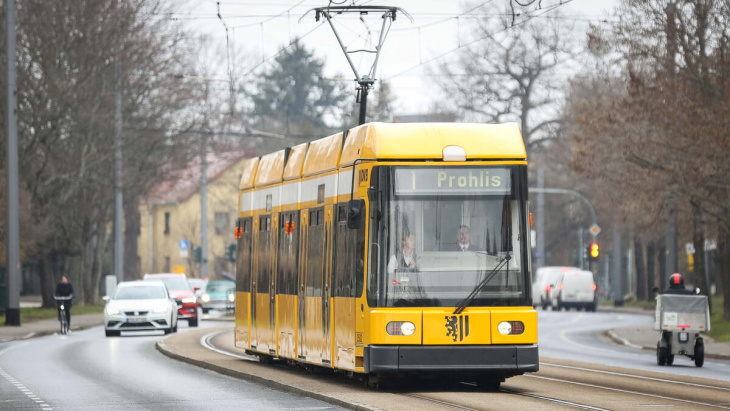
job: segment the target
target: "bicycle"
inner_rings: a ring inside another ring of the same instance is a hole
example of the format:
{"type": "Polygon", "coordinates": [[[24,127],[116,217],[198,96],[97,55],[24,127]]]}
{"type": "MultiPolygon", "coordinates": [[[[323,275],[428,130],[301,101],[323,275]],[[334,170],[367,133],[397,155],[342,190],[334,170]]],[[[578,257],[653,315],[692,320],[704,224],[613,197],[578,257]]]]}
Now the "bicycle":
{"type": "Polygon", "coordinates": [[[73,295],[69,296],[56,296],[52,297],[58,302],[59,319],[61,328],[61,334],[64,335],[68,333],[69,327],[67,315],[66,310],[67,310],[65,301],[70,301],[73,299],[73,295]]]}

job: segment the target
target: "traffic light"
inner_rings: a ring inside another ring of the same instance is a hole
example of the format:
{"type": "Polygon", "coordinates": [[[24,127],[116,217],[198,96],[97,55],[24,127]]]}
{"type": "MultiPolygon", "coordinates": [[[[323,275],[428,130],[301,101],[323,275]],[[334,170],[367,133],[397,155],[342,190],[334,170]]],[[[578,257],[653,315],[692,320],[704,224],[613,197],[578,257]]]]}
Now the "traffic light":
{"type": "Polygon", "coordinates": [[[232,243],[227,246],[226,253],[226,257],[227,261],[232,262],[232,263],[236,261],[236,257],[237,245],[236,243],[232,243]]]}
{"type": "Polygon", "coordinates": [[[598,243],[594,242],[589,245],[588,251],[588,255],[590,259],[596,259],[599,257],[600,253],[600,247],[598,243]]]}
{"type": "Polygon", "coordinates": [[[202,259],[202,247],[198,247],[193,247],[193,261],[196,263],[201,263],[202,259]]]}

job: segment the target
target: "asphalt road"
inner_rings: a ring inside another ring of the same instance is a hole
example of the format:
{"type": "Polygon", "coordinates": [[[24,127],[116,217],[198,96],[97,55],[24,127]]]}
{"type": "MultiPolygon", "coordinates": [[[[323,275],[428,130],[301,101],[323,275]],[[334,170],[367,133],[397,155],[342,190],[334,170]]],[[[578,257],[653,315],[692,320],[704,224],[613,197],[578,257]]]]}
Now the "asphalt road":
{"type": "MultiPolygon", "coordinates": [[[[102,328],[98,327],[64,336],[56,335],[22,341],[0,344],[0,409],[5,410],[176,410],[232,409],[241,410],[331,410],[340,408],[321,401],[275,390],[253,383],[230,377],[173,360],[162,355],[155,348],[155,342],[162,338],[162,333],[129,334],[124,332],[122,337],[106,338],[102,328]]],[[[202,321],[200,329],[222,323],[202,321]]],[[[188,332],[187,324],[181,320],[179,333],[188,332]]]]}
{"type": "Polygon", "coordinates": [[[688,357],[676,356],[674,365],[670,367],[658,367],[655,352],[617,345],[602,335],[602,331],[614,328],[653,323],[653,318],[649,315],[597,312],[570,312],[539,311],[539,346],[541,361],[546,363],[546,357],[578,361],[601,365],[631,368],[641,370],[730,381],[730,361],[706,359],[703,368],[697,368],[688,357]]]}

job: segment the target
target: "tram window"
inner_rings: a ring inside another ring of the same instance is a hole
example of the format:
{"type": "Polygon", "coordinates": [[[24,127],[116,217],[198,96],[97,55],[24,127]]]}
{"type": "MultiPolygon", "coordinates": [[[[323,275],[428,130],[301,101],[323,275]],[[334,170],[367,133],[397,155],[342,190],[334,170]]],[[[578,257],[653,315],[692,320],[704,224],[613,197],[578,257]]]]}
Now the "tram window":
{"type": "Polygon", "coordinates": [[[307,256],[307,272],[305,284],[306,289],[305,292],[306,296],[322,297],[322,285],[324,254],[323,246],[324,242],[323,234],[324,228],[318,218],[321,214],[322,210],[310,210],[310,225],[308,233],[307,256]]]}
{"type": "Polygon", "coordinates": [[[281,220],[282,222],[280,230],[278,258],[279,256],[277,289],[277,293],[284,294],[295,295],[297,291],[297,271],[298,249],[298,215],[295,211],[291,213],[282,214],[281,220]]]}
{"type": "Polygon", "coordinates": [[[247,218],[239,221],[239,225],[242,229],[242,233],[238,241],[236,264],[236,275],[237,291],[242,292],[250,292],[251,276],[251,228],[252,218],[247,218]]]}
{"type": "Polygon", "coordinates": [[[270,231],[271,225],[271,216],[264,216],[260,218],[257,262],[258,260],[257,281],[256,291],[259,293],[269,293],[269,282],[272,280],[271,275],[272,268],[271,259],[271,235],[270,231]]]}
{"type": "Polygon", "coordinates": [[[347,229],[346,206],[341,204],[338,208],[338,222],[336,228],[335,255],[334,288],[334,296],[339,297],[351,297],[355,293],[352,289],[354,276],[354,268],[352,264],[353,259],[352,254],[354,250],[353,237],[354,230],[347,229]]]}
{"type": "Polygon", "coordinates": [[[340,205],[338,208],[338,223],[346,223],[347,219],[347,206],[345,205],[340,205]]]}

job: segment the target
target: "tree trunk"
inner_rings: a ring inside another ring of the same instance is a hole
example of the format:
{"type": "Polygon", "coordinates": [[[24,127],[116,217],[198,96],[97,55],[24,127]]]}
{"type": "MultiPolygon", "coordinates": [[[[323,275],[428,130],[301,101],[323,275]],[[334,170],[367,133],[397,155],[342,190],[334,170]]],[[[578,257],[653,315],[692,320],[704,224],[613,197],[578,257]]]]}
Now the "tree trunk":
{"type": "Polygon", "coordinates": [[[56,304],[53,298],[55,291],[55,282],[50,268],[49,253],[42,252],[37,256],[38,272],[40,277],[40,281],[42,301],[42,308],[55,308],[56,304]]]}
{"type": "Polygon", "coordinates": [[[140,260],[137,246],[140,233],[141,219],[138,206],[139,202],[137,197],[129,198],[125,197],[126,203],[124,209],[124,276],[124,280],[135,280],[141,278],[140,271],[140,260]]]}
{"type": "Polygon", "coordinates": [[[646,276],[646,268],[644,262],[644,248],[641,240],[639,236],[635,236],[634,241],[634,258],[636,274],[637,294],[637,299],[648,299],[648,294],[646,276]]]}
{"type": "Polygon", "coordinates": [[[657,249],[657,254],[659,263],[659,267],[658,276],[656,282],[660,290],[663,290],[669,283],[665,284],[666,272],[666,255],[667,251],[666,246],[662,242],[657,249]]]}
{"type": "Polygon", "coordinates": [[[647,300],[651,302],[654,298],[653,288],[657,286],[655,279],[656,278],[655,273],[655,263],[656,255],[654,243],[653,241],[647,244],[646,267],[646,274],[647,293],[647,300]]]}
{"type": "Polygon", "coordinates": [[[710,299],[709,286],[707,283],[705,275],[704,254],[704,232],[702,222],[702,214],[699,205],[694,201],[692,201],[693,217],[693,241],[695,250],[694,257],[694,285],[700,289],[702,294],[708,295],[710,299]]]}
{"type": "Polygon", "coordinates": [[[723,307],[723,319],[726,321],[730,321],[730,231],[724,230],[720,227],[718,238],[718,252],[720,253],[722,277],[724,286],[723,289],[724,302],[723,307]]]}

